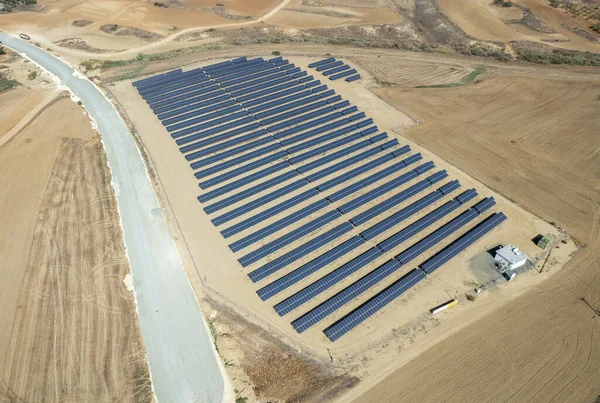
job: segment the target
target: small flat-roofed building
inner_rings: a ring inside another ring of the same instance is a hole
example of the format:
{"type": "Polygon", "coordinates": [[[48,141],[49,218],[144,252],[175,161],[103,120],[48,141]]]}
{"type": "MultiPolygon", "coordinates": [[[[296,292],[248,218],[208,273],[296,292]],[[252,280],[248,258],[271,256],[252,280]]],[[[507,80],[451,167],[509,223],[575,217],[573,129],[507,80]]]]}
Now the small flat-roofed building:
{"type": "Polygon", "coordinates": [[[495,259],[501,272],[504,272],[508,270],[514,270],[524,265],[528,261],[528,256],[516,247],[512,245],[506,245],[496,251],[495,259]]]}

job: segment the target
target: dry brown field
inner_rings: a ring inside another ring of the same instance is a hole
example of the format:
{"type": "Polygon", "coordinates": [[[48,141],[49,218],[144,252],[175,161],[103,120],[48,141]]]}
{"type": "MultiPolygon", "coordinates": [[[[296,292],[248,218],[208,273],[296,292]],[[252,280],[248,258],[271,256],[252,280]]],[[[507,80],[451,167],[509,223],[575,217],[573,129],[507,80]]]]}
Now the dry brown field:
{"type": "Polygon", "coordinates": [[[469,35],[477,39],[493,41],[533,41],[560,48],[575,50],[596,52],[600,52],[600,42],[587,39],[580,36],[567,28],[578,28],[588,33],[591,37],[600,38],[599,34],[590,29],[591,21],[578,17],[576,17],[562,9],[551,7],[548,1],[542,0],[519,0],[513,1],[514,4],[528,9],[548,28],[554,29],[555,33],[542,33],[521,24],[506,24],[505,20],[519,20],[523,15],[523,11],[515,6],[507,8],[493,5],[491,1],[483,0],[439,0],[439,6],[442,12],[469,35]]]}
{"type": "MultiPolygon", "coordinates": [[[[426,89],[381,87],[374,92],[422,124],[405,131],[405,135],[539,216],[569,231],[582,248],[565,268],[549,280],[485,318],[455,334],[381,380],[374,379],[361,387],[365,391],[355,402],[475,401],[594,402],[600,394],[598,375],[600,368],[600,318],[579,299],[584,297],[596,309],[600,308],[599,225],[600,184],[598,177],[600,74],[594,70],[552,69],[494,66],[479,84],[457,88],[426,89]]],[[[380,61],[375,67],[382,69],[380,61]]]]}
{"type": "MultiPolygon", "coordinates": [[[[82,109],[68,98],[62,97],[49,105],[16,136],[0,148],[0,202],[3,207],[0,211],[0,255],[2,259],[0,266],[0,360],[0,402],[79,402],[90,401],[149,402],[153,396],[132,294],[124,283],[129,267],[124,248],[114,193],[103,147],[82,109]]],[[[18,92],[0,95],[0,103],[7,96],[12,99],[18,92]]]]}

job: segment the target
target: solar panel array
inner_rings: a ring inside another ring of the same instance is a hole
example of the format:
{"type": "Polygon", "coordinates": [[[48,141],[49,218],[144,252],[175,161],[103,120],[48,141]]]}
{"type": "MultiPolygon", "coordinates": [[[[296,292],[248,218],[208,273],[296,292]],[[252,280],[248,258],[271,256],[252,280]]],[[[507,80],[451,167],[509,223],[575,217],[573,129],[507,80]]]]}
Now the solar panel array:
{"type": "MultiPolygon", "coordinates": [[[[505,220],[503,213],[494,213],[482,221],[480,216],[495,205],[493,197],[477,201],[477,190],[457,191],[462,185],[432,163],[378,129],[373,120],[312,76],[280,56],[269,60],[241,58],[184,72],[180,69],[133,83],[175,142],[199,183],[199,202],[257,288],[257,294],[264,301],[274,299],[273,307],[281,317],[295,312],[291,325],[300,333],[331,317],[323,332],[331,341],[335,341],[413,287],[505,220]],[[368,291],[372,295],[354,309],[339,313],[347,304],[361,298],[368,291]],[[409,263],[416,260],[417,268],[407,271],[409,263]]],[[[345,77],[350,82],[356,75],[343,62],[331,58],[309,65],[332,79],[345,77]]]]}
{"type": "Polygon", "coordinates": [[[348,82],[352,82],[360,79],[361,77],[356,70],[345,64],[343,62],[332,57],[325,59],[309,64],[309,68],[314,68],[315,70],[320,72],[331,80],[335,80],[343,78],[348,82]]]}

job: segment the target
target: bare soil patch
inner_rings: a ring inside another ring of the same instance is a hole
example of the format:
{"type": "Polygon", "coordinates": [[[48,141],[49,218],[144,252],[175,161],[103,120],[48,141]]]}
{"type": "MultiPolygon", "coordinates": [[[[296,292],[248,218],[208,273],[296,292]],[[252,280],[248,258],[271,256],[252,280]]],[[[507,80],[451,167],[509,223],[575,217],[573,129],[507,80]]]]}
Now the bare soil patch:
{"type": "Polygon", "coordinates": [[[110,175],[100,138],[93,131],[81,108],[67,98],[50,106],[16,137],[0,149],[0,158],[3,162],[0,184],[0,196],[3,207],[0,213],[0,254],[3,258],[3,268],[0,272],[1,293],[0,330],[0,402],[31,401],[108,401],[151,402],[153,397],[144,350],[137,322],[133,297],[122,281],[129,272],[110,175]]]}

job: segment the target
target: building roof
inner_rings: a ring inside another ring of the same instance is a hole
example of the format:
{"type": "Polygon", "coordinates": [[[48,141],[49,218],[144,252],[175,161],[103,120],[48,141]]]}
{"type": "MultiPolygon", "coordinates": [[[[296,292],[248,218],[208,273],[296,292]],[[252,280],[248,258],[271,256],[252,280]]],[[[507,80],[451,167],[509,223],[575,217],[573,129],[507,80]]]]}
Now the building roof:
{"type": "Polygon", "coordinates": [[[495,258],[496,260],[505,262],[511,265],[517,263],[523,262],[525,260],[529,257],[513,245],[506,245],[496,251],[496,255],[495,258]]]}

